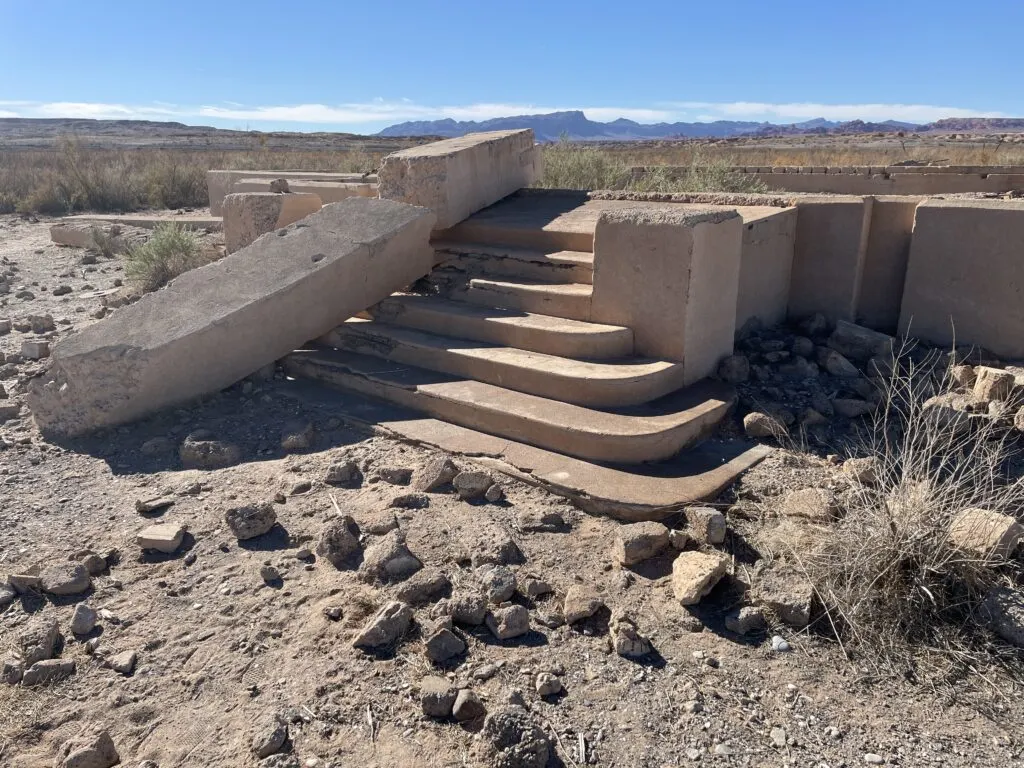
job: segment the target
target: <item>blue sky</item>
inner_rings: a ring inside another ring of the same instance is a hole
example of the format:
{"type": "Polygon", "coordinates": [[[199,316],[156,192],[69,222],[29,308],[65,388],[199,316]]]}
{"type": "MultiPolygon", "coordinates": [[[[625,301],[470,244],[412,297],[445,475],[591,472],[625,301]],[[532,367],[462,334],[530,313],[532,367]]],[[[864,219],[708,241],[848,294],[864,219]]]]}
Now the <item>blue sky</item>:
{"type": "Polygon", "coordinates": [[[473,119],[581,108],[594,120],[628,117],[642,122],[729,119],[793,122],[812,118],[926,121],[954,116],[1024,116],[1024,59],[1019,55],[1024,24],[1024,1],[966,5],[960,0],[781,0],[585,2],[464,0],[323,0],[175,0],[0,0],[0,116],[138,118],[235,128],[374,132],[392,123],[414,119],[473,119]]]}

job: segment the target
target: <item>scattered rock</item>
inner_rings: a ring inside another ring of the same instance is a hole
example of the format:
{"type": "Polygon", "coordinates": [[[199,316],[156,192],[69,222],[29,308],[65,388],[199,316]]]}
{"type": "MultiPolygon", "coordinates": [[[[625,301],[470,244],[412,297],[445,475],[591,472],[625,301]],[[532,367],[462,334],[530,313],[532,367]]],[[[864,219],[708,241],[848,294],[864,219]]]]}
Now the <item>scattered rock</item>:
{"type": "Polygon", "coordinates": [[[353,641],[353,645],[358,648],[374,649],[394,643],[407,633],[413,617],[413,609],[404,603],[394,601],[386,605],[374,616],[368,622],[353,641]]]}
{"type": "Polygon", "coordinates": [[[208,470],[219,469],[239,463],[242,457],[240,448],[236,445],[213,439],[209,434],[204,431],[188,435],[179,448],[179,457],[185,469],[197,469],[208,470]]]}
{"type": "Polygon", "coordinates": [[[478,626],[484,622],[487,611],[487,602],[483,596],[470,593],[457,593],[448,602],[451,618],[457,623],[474,626],[478,626]]]}
{"type": "Polygon", "coordinates": [[[527,578],[523,583],[522,593],[532,599],[553,593],[553,589],[550,584],[543,580],[534,578],[527,578]]]}
{"type": "Polygon", "coordinates": [[[743,355],[731,355],[724,358],[720,363],[718,369],[718,377],[727,383],[734,384],[741,384],[748,380],[750,373],[750,367],[748,358],[743,355]]]}
{"type": "Polygon", "coordinates": [[[256,756],[261,759],[269,756],[279,751],[283,747],[288,736],[288,730],[286,720],[277,714],[263,718],[256,723],[251,740],[251,749],[256,756]]]}
{"type": "Polygon", "coordinates": [[[448,455],[438,454],[431,457],[424,466],[415,476],[415,489],[422,492],[434,492],[441,488],[450,484],[459,473],[459,469],[448,455]]]}
{"type": "Polygon", "coordinates": [[[422,568],[422,563],[408,549],[405,542],[405,536],[400,530],[395,530],[375,540],[366,547],[360,571],[364,579],[385,582],[402,581],[422,568]]]}
{"type": "Polygon", "coordinates": [[[121,758],[117,751],[112,739],[106,730],[98,730],[91,733],[80,735],[62,744],[58,750],[55,762],[56,768],[110,768],[118,764],[121,758]]]}
{"type": "Polygon", "coordinates": [[[834,331],[828,341],[828,346],[850,359],[865,362],[875,357],[891,357],[894,349],[895,339],[891,336],[842,320],[838,320],[834,331]]]}
{"type": "Polygon", "coordinates": [[[315,431],[314,426],[311,422],[302,420],[289,421],[282,429],[280,445],[283,450],[290,451],[298,451],[307,450],[312,447],[315,439],[315,431]]]}
{"type": "Polygon", "coordinates": [[[689,534],[696,540],[707,544],[718,545],[725,541],[727,530],[727,523],[724,514],[717,510],[709,507],[689,507],[684,512],[686,519],[689,534]]]}
{"type": "Polygon", "coordinates": [[[818,355],[817,362],[827,373],[838,378],[859,378],[861,374],[859,369],[844,356],[832,349],[820,348],[818,355]]]}
{"type": "Polygon", "coordinates": [[[986,560],[1009,558],[1018,548],[1024,529],[1014,518],[998,512],[973,508],[969,508],[958,514],[950,524],[949,535],[951,545],[957,549],[974,554],[986,560]]]}
{"type": "Polygon", "coordinates": [[[546,768],[551,752],[551,746],[548,738],[543,729],[535,723],[527,711],[520,706],[507,706],[488,714],[484,722],[481,734],[492,757],[492,765],[496,768],[546,768]]]}
{"type": "Polygon", "coordinates": [[[423,713],[428,717],[443,718],[451,716],[458,693],[457,687],[447,679],[435,676],[427,676],[420,682],[420,700],[423,713]]]}
{"type": "Polygon", "coordinates": [[[76,607],[71,619],[70,626],[71,632],[76,635],[87,635],[95,628],[98,617],[97,611],[84,603],[79,603],[76,607]]]}
{"type": "Polygon", "coordinates": [[[294,482],[290,487],[288,491],[288,495],[293,497],[305,494],[312,490],[312,482],[308,479],[302,479],[294,482]]]}
{"type": "Polygon", "coordinates": [[[421,605],[436,601],[451,588],[450,581],[444,573],[434,568],[425,568],[413,574],[405,581],[401,583],[395,593],[396,599],[414,606],[421,605]]]}
{"type": "Polygon", "coordinates": [[[90,553],[80,560],[92,577],[102,574],[107,569],[108,565],[105,558],[95,553],[90,553]]]}
{"type": "Polygon", "coordinates": [[[163,455],[170,453],[173,448],[173,442],[169,439],[165,437],[154,437],[144,442],[140,448],[140,452],[143,456],[152,457],[163,455]]]}
{"type": "Polygon", "coordinates": [[[1015,376],[1007,371],[985,366],[977,366],[975,370],[975,382],[973,388],[973,394],[976,399],[986,402],[990,402],[994,400],[1009,400],[1013,391],[1015,382],[1015,376]]]}
{"type": "Polygon", "coordinates": [[[363,480],[363,476],[356,462],[352,460],[346,460],[346,461],[333,463],[328,467],[324,479],[325,483],[332,485],[347,487],[357,487],[361,485],[363,480]]]}
{"type": "Polygon", "coordinates": [[[0,683],[11,685],[16,685],[21,681],[24,670],[24,666],[22,662],[14,660],[4,660],[0,665],[0,683]]]}
{"type": "Polygon", "coordinates": [[[136,539],[138,546],[144,550],[152,550],[168,554],[173,553],[181,546],[185,532],[183,527],[176,523],[162,523],[149,526],[138,533],[136,539]]]}
{"type": "Polygon", "coordinates": [[[504,499],[505,495],[503,487],[497,483],[493,483],[487,490],[484,495],[484,499],[488,502],[493,504],[501,501],[504,499]]]}
{"type": "Polygon", "coordinates": [[[691,540],[687,532],[680,530],[673,529],[669,531],[669,541],[673,548],[677,550],[684,550],[691,540]]]}
{"type": "Polygon", "coordinates": [[[377,476],[382,480],[393,485],[405,486],[410,484],[414,472],[411,468],[393,467],[381,467],[376,470],[377,476]]]}
{"type": "Polygon", "coordinates": [[[229,509],[225,514],[225,521],[234,536],[239,540],[248,540],[265,534],[276,524],[277,518],[273,504],[269,502],[262,502],[229,509]]]}
{"type": "Polygon", "coordinates": [[[867,401],[855,398],[833,398],[831,402],[835,413],[840,416],[850,419],[857,418],[872,413],[876,408],[875,404],[867,401]]]}
{"type": "Polygon", "coordinates": [[[519,511],[516,517],[516,528],[523,533],[555,533],[564,531],[568,528],[561,514],[533,509],[519,511]]]}
{"type": "Polygon", "coordinates": [[[51,659],[55,653],[59,632],[56,619],[52,617],[37,617],[32,619],[15,635],[14,650],[26,667],[30,667],[40,661],[51,659]]]}
{"type": "Polygon", "coordinates": [[[530,630],[529,611],[524,607],[515,603],[496,607],[487,613],[486,622],[488,628],[497,640],[508,640],[528,633],[530,630]]]}
{"type": "Polygon", "coordinates": [[[998,587],[991,590],[986,596],[981,608],[980,614],[989,628],[1007,642],[1019,648],[1024,648],[1024,595],[1020,591],[1003,587],[998,587]]]}
{"type": "Polygon", "coordinates": [[[279,585],[283,580],[282,575],[278,569],[272,565],[265,564],[260,567],[260,576],[264,583],[268,585],[279,585]]]}
{"type": "Polygon", "coordinates": [[[556,695],[563,690],[563,686],[559,678],[555,675],[548,672],[540,672],[535,679],[535,689],[538,695],[544,697],[556,695]]]}
{"type": "Polygon", "coordinates": [[[50,356],[50,347],[49,342],[40,340],[24,340],[21,345],[21,356],[27,360],[40,360],[50,356]]]}
{"type": "Polygon", "coordinates": [[[436,664],[441,664],[465,652],[466,648],[466,643],[450,629],[443,627],[428,636],[424,642],[425,651],[428,658],[436,664]]]}
{"type": "Polygon", "coordinates": [[[759,572],[753,591],[756,599],[759,604],[773,613],[785,624],[798,629],[806,626],[810,621],[814,597],[814,588],[808,579],[795,567],[779,563],[759,572]]]}
{"type": "Polygon", "coordinates": [[[803,518],[815,522],[827,522],[841,517],[842,509],[834,493],[825,488],[806,488],[787,493],[783,498],[781,504],[781,510],[784,515],[791,517],[803,518]]]}
{"type": "Polygon", "coordinates": [[[515,592],[517,586],[515,573],[505,566],[486,564],[475,570],[484,594],[490,604],[499,604],[508,601],[515,592]]]}
{"type": "Polygon", "coordinates": [[[56,326],[53,317],[49,314],[41,315],[29,315],[27,319],[31,332],[38,334],[44,334],[56,330],[56,326]]]}
{"type": "Polygon", "coordinates": [[[460,722],[466,722],[475,720],[486,715],[486,709],[480,698],[470,689],[463,688],[459,690],[453,705],[452,713],[456,720],[460,722]]]}
{"type": "Polygon", "coordinates": [[[327,524],[321,533],[316,549],[317,554],[326,559],[339,569],[352,568],[358,566],[358,556],[361,550],[358,534],[359,530],[351,516],[345,515],[333,519],[327,524]]]}
{"type": "Polygon", "coordinates": [[[680,552],[673,563],[672,576],[672,586],[676,599],[684,606],[696,604],[716,586],[719,581],[729,571],[730,559],[722,553],[707,553],[696,551],[680,552]]]}
{"type": "Polygon", "coordinates": [[[43,590],[51,594],[61,596],[82,594],[91,587],[91,575],[82,563],[66,563],[51,566],[44,570],[41,575],[41,585],[43,590]]]}
{"type": "Polygon", "coordinates": [[[771,646],[773,651],[781,653],[791,652],[791,645],[782,637],[778,635],[774,635],[771,639],[771,646]]]}
{"type": "Polygon", "coordinates": [[[950,377],[955,384],[964,389],[973,389],[977,379],[977,375],[973,366],[969,365],[955,365],[950,368],[950,377]]]}
{"type": "Polygon", "coordinates": [[[494,484],[494,480],[489,473],[482,471],[468,471],[459,473],[453,480],[453,484],[460,498],[469,501],[477,501],[483,498],[489,488],[494,484]]]}
{"type": "Polygon", "coordinates": [[[563,615],[566,622],[570,624],[586,619],[592,616],[606,604],[594,587],[587,585],[574,585],[568,589],[563,604],[563,615]]]}
{"type": "Polygon", "coordinates": [[[616,561],[622,565],[629,566],[637,564],[658,554],[669,545],[669,529],[662,523],[651,521],[622,525],[617,529],[613,546],[613,555],[616,561]]]}
{"type": "Polygon", "coordinates": [[[137,653],[131,649],[112,656],[108,659],[107,663],[110,668],[116,672],[125,676],[131,675],[135,668],[137,660],[137,653]]]}
{"type": "Polygon", "coordinates": [[[175,498],[168,496],[159,496],[147,499],[136,499],[135,504],[136,512],[140,514],[151,514],[167,508],[171,506],[175,503],[175,498]]]}
{"type": "Polygon", "coordinates": [[[637,658],[651,653],[653,649],[650,640],[646,637],[640,634],[634,620],[624,616],[613,617],[610,628],[610,633],[614,650],[618,655],[629,658],[637,658]]]}
{"type": "Polygon", "coordinates": [[[74,660],[54,659],[47,659],[37,662],[25,670],[22,677],[22,685],[29,687],[42,684],[57,682],[71,676],[75,673],[76,667],[74,660]]]}
{"type": "Polygon", "coordinates": [[[371,513],[360,516],[358,523],[360,533],[376,536],[382,536],[394,530],[398,529],[398,522],[394,512],[388,510],[375,513],[371,513]]]}
{"type": "Polygon", "coordinates": [[[779,421],[773,417],[761,412],[751,412],[744,417],[743,422],[745,433],[749,438],[773,438],[778,439],[784,437],[788,434],[786,427],[779,421]]]}
{"type": "Polygon", "coordinates": [[[392,499],[389,506],[393,508],[408,509],[424,509],[430,507],[430,502],[429,497],[424,493],[415,492],[398,495],[392,499]]]}
{"type": "Polygon", "coordinates": [[[744,606],[727,615],[725,619],[725,625],[728,630],[740,635],[745,635],[762,631],[766,628],[766,621],[762,610],[755,606],[744,606]]]}
{"type": "Polygon", "coordinates": [[[841,471],[859,484],[870,487],[874,486],[878,480],[878,461],[873,457],[864,457],[847,459],[841,467],[841,471]]]}

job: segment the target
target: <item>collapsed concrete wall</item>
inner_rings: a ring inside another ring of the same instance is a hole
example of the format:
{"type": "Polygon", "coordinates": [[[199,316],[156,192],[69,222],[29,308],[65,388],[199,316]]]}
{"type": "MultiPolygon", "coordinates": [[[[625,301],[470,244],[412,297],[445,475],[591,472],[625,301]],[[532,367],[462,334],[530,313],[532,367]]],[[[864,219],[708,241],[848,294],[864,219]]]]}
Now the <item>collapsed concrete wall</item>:
{"type": "Polygon", "coordinates": [[[928,200],[917,206],[898,329],[938,344],[969,344],[980,345],[1003,357],[1012,359],[1024,357],[1024,203],[988,200],[928,200]]]}
{"type": "Polygon", "coordinates": [[[742,243],[742,220],[736,210],[668,205],[607,210],[599,215],[594,236],[594,267],[591,321],[629,327],[633,330],[635,352],[649,357],[683,362],[685,385],[714,373],[721,358],[733,350],[742,243]]]}
{"type": "MultiPolygon", "coordinates": [[[[335,202],[339,202],[350,197],[378,197],[377,183],[361,182],[348,182],[324,180],[307,180],[301,179],[294,182],[289,182],[289,192],[299,194],[313,194],[320,198],[324,205],[335,202]]],[[[230,194],[236,194],[246,192],[267,192],[271,182],[264,178],[244,178],[233,182],[230,194]]],[[[275,180],[282,177],[276,175],[275,180]]]]}
{"type": "Polygon", "coordinates": [[[471,134],[400,151],[385,157],[378,174],[379,197],[430,208],[437,216],[437,229],[447,229],[471,215],[522,188],[530,186],[541,174],[541,154],[535,145],[532,129],[525,129],[471,134]]]}
{"type": "Polygon", "coordinates": [[[224,198],[223,209],[225,245],[228,255],[250,244],[264,234],[283,228],[321,209],[321,199],[316,195],[305,193],[277,193],[267,192],[233,193],[224,198]]]}
{"type": "Polygon", "coordinates": [[[162,289],[61,341],[54,349],[47,377],[35,381],[28,398],[40,431],[49,437],[73,436],[136,419],[157,410],[218,391],[324,333],[355,314],[431,271],[434,255],[428,239],[436,218],[429,210],[391,201],[354,198],[330,206],[287,228],[264,236],[244,249],[217,262],[183,274],[162,289]]]}
{"type": "MultiPolygon", "coordinates": [[[[321,172],[294,170],[269,170],[265,171],[243,170],[209,170],[207,174],[207,185],[211,216],[222,216],[222,204],[226,195],[234,191],[234,185],[242,180],[253,181],[263,181],[268,185],[270,181],[280,178],[286,179],[291,186],[309,181],[314,182],[357,183],[376,184],[376,176],[372,174],[321,172]]],[[[260,190],[247,189],[238,191],[266,191],[266,188],[260,190]]]]}

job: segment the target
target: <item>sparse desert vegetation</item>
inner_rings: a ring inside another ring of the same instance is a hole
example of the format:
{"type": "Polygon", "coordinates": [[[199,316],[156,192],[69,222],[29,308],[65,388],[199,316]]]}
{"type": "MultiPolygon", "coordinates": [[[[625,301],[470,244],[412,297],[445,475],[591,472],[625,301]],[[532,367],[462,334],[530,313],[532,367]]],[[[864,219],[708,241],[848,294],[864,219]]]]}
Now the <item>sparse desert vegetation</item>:
{"type": "Polygon", "coordinates": [[[137,283],[142,290],[147,292],[158,289],[180,274],[208,263],[216,257],[216,253],[204,245],[200,238],[195,232],[176,222],[168,222],[158,225],[152,235],[145,243],[130,248],[125,255],[125,272],[127,277],[137,283]]]}

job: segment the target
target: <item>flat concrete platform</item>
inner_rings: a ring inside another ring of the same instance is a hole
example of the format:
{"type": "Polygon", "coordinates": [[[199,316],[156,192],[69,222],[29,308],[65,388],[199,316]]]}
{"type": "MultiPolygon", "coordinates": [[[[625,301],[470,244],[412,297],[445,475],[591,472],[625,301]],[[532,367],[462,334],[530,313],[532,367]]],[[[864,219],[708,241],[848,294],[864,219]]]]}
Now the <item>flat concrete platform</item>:
{"type": "Polygon", "coordinates": [[[517,479],[565,497],[585,511],[631,521],[664,519],[684,506],[711,499],[772,452],[771,447],[739,441],[727,441],[710,438],[670,460],[646,465],[617,465],[590,462],[442,421],[392,404],[349,393],[340,394],[309,381],[295,380],[282,385],[282,393],[300,400],[324,406],[347,423],[367,427],[392,438],[437,449],[468,458],[517,479]]]}
{"type": "Polygon", "coordinates": [[[221,231],[223,226],[223,218],[203,213],[176,214],[171,211],[155,211],[143,213],[117,214],[78,214],[61,217],[60,223],[95,222],[111,223],[127,225],[149,229],[153,229],[160,224],[170,222],[175,222],[196,230],[221,231]]]}

